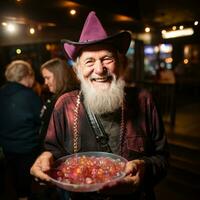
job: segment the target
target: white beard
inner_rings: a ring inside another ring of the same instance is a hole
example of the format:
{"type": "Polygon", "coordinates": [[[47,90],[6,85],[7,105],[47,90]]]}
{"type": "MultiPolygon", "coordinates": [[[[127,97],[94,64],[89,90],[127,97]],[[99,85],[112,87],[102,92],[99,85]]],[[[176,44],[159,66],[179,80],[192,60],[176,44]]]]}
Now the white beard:
{"type": "Polygon", "coordinates": [[[125,84],[124,80],[120,79],[116,80],[116,78],[114,77],[110,86],[107,90],[94,88],[91,84],[84,80],[81,74],[79,73],[78,72],[78,76],[81,82],[81,89],[83,93],[84,97],[84,102],[85,106],[89,109],[95,114],[101,114],[113,112],[119,108],[121,107],[123,101],[124,95],[124,88],[125,84]]]}

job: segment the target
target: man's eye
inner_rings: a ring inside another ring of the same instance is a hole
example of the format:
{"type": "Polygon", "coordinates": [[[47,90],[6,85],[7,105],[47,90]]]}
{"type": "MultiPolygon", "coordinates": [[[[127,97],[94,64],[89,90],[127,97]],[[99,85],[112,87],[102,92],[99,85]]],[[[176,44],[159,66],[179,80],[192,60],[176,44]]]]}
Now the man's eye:
{"type": "Polygon", "coordinates": [[[86,61],[85,64],[86,66],[90,66],[93,65],[94,61],[90,60],[86,61]]]}
{"type": "Polygon", "coordinates": [[[92,63],[92,62],[93,61],[89,60],[85,62],[85,64],[92,63]]]}
{"type": "Polygon", "coordinates": [[[113,57],[106,57],[101,61],[105,64],[109,64],[113,62],[114,62],[114,61],[113,57]]]}

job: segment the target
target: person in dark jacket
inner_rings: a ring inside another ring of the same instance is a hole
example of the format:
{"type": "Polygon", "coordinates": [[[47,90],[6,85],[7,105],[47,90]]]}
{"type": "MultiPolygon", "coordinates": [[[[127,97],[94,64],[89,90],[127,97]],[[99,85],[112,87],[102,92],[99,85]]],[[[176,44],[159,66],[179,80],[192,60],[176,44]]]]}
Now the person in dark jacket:
{"type": "Polygon", "coordinates": [[[0,105],[1,109],[0,116],[0,146],[2,146],[3,152],[5,156],[6,162],[7,167],[11,170],[11,176],[13,180],[14,187],[16,191],[17,198],[25,200],[30,196],[31,188],[31,176],[29,172],[31,166],[38,155],[39,141],[39,135],[38,133],[40,125],[40,117],[41,103],[40,98],[36,94],[31,88],[34,82],[34,72],[31,66],[28,62],[21,60],[15,60],[10,63],[7,67],[5,73],[7,83],[0,88],[0,105]]]}
{"type": "Polygon", "coordinates": [[[50,169],[54,160],[63,156],[79,152],[96,151],[108,151],[122,156],[128,160],[126,167],[126,175],[123,179],[111,184],[106,184],[97,192],[71,192],[70,197],[73,200],[80,199],[95,200],[104,199],[115,200],[119,199],[136,200],[155,200],[154,186],[166,176],[168,167],[168,158],[169,154],[167,141],[162,120],[152,97],[147,91],[136,87],[126,88],[123,74],[125,69],[122,57],[128,50],[131,40],[131,33],[124,31],[108,37],[108,35],[94,12],[90,12],[83,27],[82,33],[78,42],[67,40],[63,40],[63,45],[68,57],[74,60],[74,68],[81,83],[81,89],[63,94],[56,102],[50,121],[45,140],[45,150],[36,160],[30,171],[34,176],[46,181],[50,181],[47,171],[50,169]],[[101,137],[99,137],[99,131],[101,131],[101,137]],[[102,142],[101,138],[107,139],[102,142]]]}

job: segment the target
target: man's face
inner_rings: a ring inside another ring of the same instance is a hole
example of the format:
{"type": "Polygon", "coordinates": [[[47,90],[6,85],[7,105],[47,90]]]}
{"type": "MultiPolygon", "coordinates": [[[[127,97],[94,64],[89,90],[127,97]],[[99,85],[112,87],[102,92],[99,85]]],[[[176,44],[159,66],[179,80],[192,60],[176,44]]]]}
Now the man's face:
{"type": "Polygon", "coordinates": [[[100,46],[100,47],[96,45],[97,46],[91,46],[86,48],[81,54],[78,67],[79,67],[79,71],[82,75],[82,76],[85,82],[86,80],[90,86],[99,90],[108,90],[115,76],[116,80],[119,76],[119,70],[118,61],[116,53],[111,49],[113,48],[103,45],[105,46],[100,46]]]}
{"type": "Polygon", "coordinates": [[[103,45],[105,46],[95,46],[87,47],[81,54],[77,63],[77,74],[81,82],[81,89],[84,95],[84,103],[93,113],[97,114],[101,114],[115,111],[117,109],[121,106],[123,99],[124,94],[123,91],[125,83],[120,77],[120,69],[118,57],[116,52],[110,47],[103,45]]]}

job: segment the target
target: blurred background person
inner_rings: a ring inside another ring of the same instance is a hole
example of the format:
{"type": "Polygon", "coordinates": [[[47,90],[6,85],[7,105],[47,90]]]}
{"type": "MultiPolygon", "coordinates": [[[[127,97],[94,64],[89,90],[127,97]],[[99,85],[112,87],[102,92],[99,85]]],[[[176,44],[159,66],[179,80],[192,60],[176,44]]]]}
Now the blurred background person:
{"type": "Polygon", "coordinates": [[[47,99],[41,111],[40,118],[41,116],[41,121],[40,136],[42,142],[43,140],[46,135],[47,130],[52,111],[55,103],[59,96],[61,96],[63,93],[78,89],[79,85],[78,79],[77,79],[75,74],[72,68],[69,67],[65,61],[59,58],[54,58],[45,62],[41,67],[41,72],[42,76],[44,79],[44,84],[48,87],[48,91],[52,93],[51,97],[47,99]]]}
{"type": "Polygon", "coordinates": [[[34,72],[31,66],[28,62],[21,60],[15,60],[10,63],[7,67],[5,72],[5,76],[7,81],[0,89],[0,105],[1,109],[0,116],[0,146],[2,146],[3,152],[5,156],[6,163],[6,167],[9,173],[9,177],[12,182],[8,184],[16,190],[16,195],[17,199],[22,200],[27,200],[30,195],[31,191],[31,184],[32,182],[30,172],[30,167],[33,163],[35,159],[38,154],[39,140],[39,135],[38,133],[40,125],[40,120],[41,100],[31,88],[34,84],[35,78],[34,72]]]}
{"type": "MultiPolygon", "coordinates": [[[[39,133],[40,135],[41,148],[43,148],[44,137],[45,138],[49,123],[52,111],[54,107],[54,105],[59,96],[61,96],[63,93],[71,91],[78,88],[79,87],[79,83],[74,72],[72,68],[69,67],[65,61],[59,58],[53,58],[43,63],[40,70],[43,78],[44,80],[44,86],[43,90],[44,92],[45,93],[41,94],[43,100],[47,99],[43,106],[40,114],[41,120],[41,125],[39,133]],[[50,93],[50,96],[47,92],[47,88],[50,93]],[[46,98],[47,95],[50,98],[46,98]]],[[[67,199],[66,195],[68,194],[60,192],[60,190],[49,185],[42,185],[44,186],[40,186],[35,198],[50,199],[67,199]],[[64,195],[65,197],[62,196],[64,195]]]]}

